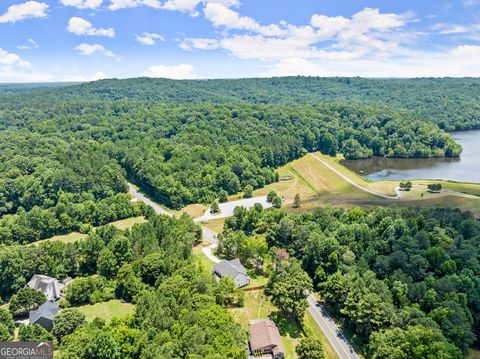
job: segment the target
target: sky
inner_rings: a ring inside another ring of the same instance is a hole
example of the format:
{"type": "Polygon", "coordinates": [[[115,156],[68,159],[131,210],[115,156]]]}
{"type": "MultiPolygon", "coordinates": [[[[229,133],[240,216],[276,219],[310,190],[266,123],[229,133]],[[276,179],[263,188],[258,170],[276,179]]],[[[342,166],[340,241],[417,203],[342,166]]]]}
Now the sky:
{"type": "Polygon", "coordinates": [[[413,77],[480,76],[480,0],[200,0],[0,0],[0,82],[35,82],[88,81],[106,78],[126,78],[143,76],[185,79],[262,77],[301,75],[312,76],[413,77]]]}

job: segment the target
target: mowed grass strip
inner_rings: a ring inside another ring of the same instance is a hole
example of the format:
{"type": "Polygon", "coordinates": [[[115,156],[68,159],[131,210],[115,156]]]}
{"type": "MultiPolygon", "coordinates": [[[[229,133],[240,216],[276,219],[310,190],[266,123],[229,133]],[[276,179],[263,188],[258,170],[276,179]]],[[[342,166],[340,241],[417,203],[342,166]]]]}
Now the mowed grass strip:
{"type": "Polygon", "coordinates": [[[307,311],[304,318],[303,327],[305,332],[309,337],[313,337],[319,340],[323,344],[325,359],[337,359],[338,357],[334,349],[329,342],[321,329],[315,321],[310,313],[307,311]]]}
{"type": "MultiPolygon", "coordinates": [[[[87,234],[82,233],[78,232],[72,232],[67,234],[54,236],[50,238],[27,244],[26,246],[36,245],[46,241],[60,241],[64,243],[72,243],[87,237],[87,234]]],[[[116,227],[121,230],[126,230],[124,229],[132,228],[135,224],[139,224],[144,223],[147,221],[143,216],[134,217],[116,221],[105,225],[112,225],[116,227]]]]}
{"type": "Polygon", "coordinates": [[[109,301],[75,307],[77,309],[83,313],[86,317],[87,321],[91,321],[97,317],[102,319],[108,322],[115,317],[120,318],[134,313],[135,306],[130,303],[123,303],[117,299],[113,299],[109,301]]]}

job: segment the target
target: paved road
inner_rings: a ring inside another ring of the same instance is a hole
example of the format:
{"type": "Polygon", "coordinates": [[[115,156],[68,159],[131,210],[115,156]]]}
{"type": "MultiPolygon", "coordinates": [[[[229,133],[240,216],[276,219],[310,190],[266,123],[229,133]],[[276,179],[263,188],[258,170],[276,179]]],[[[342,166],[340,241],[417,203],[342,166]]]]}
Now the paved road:
{"type": "Polygon", "coordinates": [[[140,192],[138,190],[135,186],[130,183],[128,183],[129,193],[131,195],[137,200],[143,202],[153,208],[156,213],[158,214],[170,216],[174,216],[164,208],[159,205],[155,202],[151,200],[140,192]]]}
{"type": "MultiPolygon", "coordinates": [[[[153,208],[156,213],[162,215],[173,216],[173,214],[169,212],[164,208],[141,193],[136,187],[129,183],[128,182],[129,193],[135,200],[143,202],[153,208]]],[[[212,252],[218,245],[216,233],[202,226],[202,235],[203,239],[211,244],[210,246],[202,248],[202,252],[212,261],[216,263],[221,262],[212,252]]]]}
{"type": "MultiPolygon", "coordinates": [[[[384,198],[394,200],[399,200],[401,197],[401,191],[399,187],[395,188],[396,196],[389,196],[369,189],[361,186],[354,182],[349,178],[329,164],[321,158],[313,153],[309,154],[325,166],[334,172],[347,182],[359,189],[365,192],[384,198]]],[[[442,192],[448,194],[460,197],[471,199],[480,199],[480,196],[477,196],[455,191],[447,190],[443,189],[442,192]]]]}
{"type": "MultiPolygon", "coordinates": [[[[341,333],[341,332],[327,313],[315,299],[311,294],[308,297],[309,306],[308,310],[323,332],[338,355],[340,359],[359,359],[358,355],[353,350],[341,333]]],[[[215,256],[212,252],[218,245],[217,237],[216,233],[202,226],[202,236],[205,241],[211,243],[209,246],[202,248],[202,252],[212,261],[216,263],[220,262],[220,259],[215,256]]],[[[139,192],[133,185],[129,184],[129,193],[136,199],[145,203],[153,208],[157,214],[162,214],[172,216],[168,211],[139,192]]]]}
{"type": "Polygon", "coordinates": [[[241,206],[247,208],[247,209],[253,207],[256,203],[261,204],[263,208],[268,208],[273,205],[267,201],[267,196],[259,196],[251,198],[238,200],[219,204],[220,213],[216,214],[212,214],[209,207],[202,216],[195,219],[195,222],[206,222],[210,220],[225,218],[233,216],[235,208],[241,206]]]}
{"type": "Polygon", "coordinates": [[[365,192],[384,198],[389,199],[396,200],[400,199],[400,192],[399,188],[395,188],[396,195],[394,196],[390,196],[371,190],[364,187],[356,183],[342,173],[322,159],[313,153],[310,153],[311,156],[328,168],[334,172],[343,179],[355,187],[365,192]]]}
{"type": "Polygon", "coordinates": [[[359,359],[359,356],[355,352],[346,339],[341,331],[336,325],[322,305],[310,294],[307,299],[309,303],[309,307],[308,310],[321,329],[332,346],[340,359],[359,359]]]}

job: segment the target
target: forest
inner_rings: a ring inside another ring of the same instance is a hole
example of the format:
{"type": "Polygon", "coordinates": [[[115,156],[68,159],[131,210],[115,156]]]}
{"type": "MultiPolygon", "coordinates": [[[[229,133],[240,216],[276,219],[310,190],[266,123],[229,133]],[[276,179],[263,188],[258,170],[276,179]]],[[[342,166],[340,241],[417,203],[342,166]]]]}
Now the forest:
{"type": "Polygon", "coordinates": [[[341,321],[345,330],[351,333],[353,340],[367,357],[376,359],[413,358],[461,358],[470,346],[478,344],[480,332],[480,264],[479,260],[480,224],[470,213],[452,209],[420,209],[376,208],[367,210],[355,207],[348,210],[337,208],[324,208],[300,215],[290,215],[282,210],[238,210],[233,217],[227,219],[220,245],[223,251],[234,257],[241,254],[255,238],[264,237],[270,249],[281,248],[300,261],[304,270],[309,274],[315,288],[332,313],[341,321]]]}
{"type": "Polygon", "coordinates": [[[53,340],[61,358],[76,359],[85,358],[108,359],[149,358],[225,358],[244,358],[246,334],[227,312],[223,297],[232,293],[220,291],[222,283],[217,283],[208,271],[198,266],[191,258],[192,246],[200,240],[201,229],[185,216],[175,219],[164,216],[158,216],[148,211],[148,223],[136,224],[131,230],[121,231],[112,226],[101,227],[79,242],[66,244],[60,241],[44,242],[39,245],[24,247],[16,245],[0,247],[0,297],[11,296],[9,311],[0,307],[0,340],[11,340],[13,331],[12,314],[17,315],[36,308],[45,301],[45,296],[36,290],[24,287],[27,280],[35,273],[41,273],[61,279],[70,276],[77,278],[69,285],[61,305],[65,307],[55,319],[54,329],[50,333],[37,324],[19,327],[19,340],[53,340]],[[99,318],[87,323],[83,314],[75,308],[80,305],[110,300],[112,297],[137,304],[133,315],[107,323],[99,318]]]}
{"type": "MultiPolygon", "coordinates": [[[[65,294],[64,311],[52,334],[30,325],[19,328],[19,337],[28,340],[54,340],[64,358],[90,358],[101,349],[105,358],[244,358],[246,336],[226,308],[242,304],[242,296],[227,282],[218,283],[192,259],[192,246],[200,240],[201,229],[185,216],[175,219],[155,215],[144,204],[132,202],[127,192],[130,181],[161,204],[176,210],[193,203],[212,203],[221,197],[262,187],[280,179],[275,169],[312,151],[354,159],[376,156],[399,157],[458,157],[463,150],[447,131],[480,127],[479,79],[372,80],[355,78],[296,78],[184,81],[157,79],[106,80],[76,85],[0,85],[0,298],[10,304],[10,312],[0,307],[0,339],[11,340],[14,315],[24,314],[46,299],[24,287],[35,272],[60,278],[76,278],[65,294]],[[137,304],[134,316],[108,323],[98,319],[87,324],[75,307],[115,299],[137,304]],[[105,224],[134,216],[145,216],[149,221],[122,232],[105,224]],[[85,233],[87,237],[73,244],[55,241],[33,242],[74,231],[85,233]]],[[[480,328],[479,223],[467,212],[443,209],[324,209],[293,216],[279,209],[263,211],[239,211],[225,223],[223,251],[253,260],[253,269],[262,267],[275,250],[285,251],[293,258],[282,273],[272,275],[266,289],[276,306],[298,318],[306,306],[302,288],[314,288],[353,337],[356,344],[371,358],[420,358],[427,352],[439,358],[459,358],[471,345],[477,345],[480,328]],[[298,295],[288,302],[282,300],[288,293],[298,295]]]]}
{"type": "MultiPolygon", "coordinates": [[[[48,167],[63,166],[73,169],[60,176],[82,177],[89,186],[105,187],[114,193],[125,192],[125,178],[137,184],[154,198],[168,206],[177,209],[191,203],[212,203],[223,190],[232,195],[249,185],[257,189],[275,180],[275,168],[301,156],[306,152],[319,150],[330,155],[342,154],[351,160],[375,156],[402,157],[457,157],[463,150],[444,129],[476,127],[476,91],[463,92],[462,101],[448,111],[448,119],[440,120],[435,111],[442,106],[434,95],[438,86],[450,88],[442,98],[447,102],[457,100],[459,89],[478,86],[474,79],[412,80],[408,102],[404,98],[406,87],[402,81],[376,81],[353,79],[286,78],[229,81],[174,81],[158,79],[109,80],[64,87],[51,86],[43,88],[5,87],[0,97],[0,133],[3,137],[1,171],[8,172],[6,190],[0,197],[1,210],[6,214],[16,214],[18,209],[28,212],[34,207],[45,209],[53,207],[62,194],[86,194],[91,190],[69,178],[59,180],[46,191],[47,179],[38,179],[48,167]],[[31,158],[42,156],[46,163],[26,171],[23,164],[11,160],[12,155],[31,158]],[[16,186],[21,186],[37,177],[35,186],[30,190],[43,192],[35,200],[24,204],[34,194],[17,192],[16,186]],[[460,124],[458,109],[462,103],[473,113],[470,117],[463,112],[462,119],[470,118],[468,125],[453,127],[444,121],[460,124]],[[373,92],[373,84],[406,106],[399,108],[373,92]],[[429,108],[412,106],[413,101],[429,93],[435,101],[425,101],[429,108]],[[369,97],[369,101],[348,101],[349,91],[369,97]],[[84,166],[77,174],[70,173],[84,166]],[[302,94],[303,101],[296,100],[302,94]],[[28,142],[27,146],[17,145],[28,142]]],[[[107,194],[95,187],[92,200],[99,200],[107,194]]],[[[77,228],[84,220],[74,218],[71,228],[77,228]]],[[[16,241],[17,237],[13,234],[7,238],[16,241]]],[[[0,229],[12,225],[0,224],[0,229]]],[[[45,230],[50,234],[56,230],[45,230]]]]}

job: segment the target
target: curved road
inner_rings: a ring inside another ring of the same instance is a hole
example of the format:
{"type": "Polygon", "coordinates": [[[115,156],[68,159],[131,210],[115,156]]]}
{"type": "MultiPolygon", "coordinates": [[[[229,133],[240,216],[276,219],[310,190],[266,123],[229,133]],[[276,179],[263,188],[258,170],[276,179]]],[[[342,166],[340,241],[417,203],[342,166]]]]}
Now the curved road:
{"type": "Polygon", "coordinates": [[[322,159],[313,153],[310,153],[311,156],[338,175],[339,176],[350,184],[359,189],[363,191],[383,198],[388,199],[396,200],[400,199],[400,192],[399,187],[395,188],[396,195],[394,196],[390,196],[371,190],[364,187],[356,183],[339,171],[322,159]]]}
{"type": "MultiPolygon", "coordinates": [[[[355,352],[344,336],[342,332],[336,325],[329,315],[324,307],[310,294],[307,299],[309,304],[308,310],[317,324],[323,332],[340,359],[359,359],[359,356],[355,352]]],[[[202,248],[202,252],[212,261],[217,263],[221,260],[212,253],[213,249],[217,247],[218,243],[216,233],[202,226],[202,235],[204,240],[211,243],[209,246],[202,248]]],[[[161,214],[169,216],[174,216],[172,214],[155,202],[151,200],[141,193],[140,193],[136,187],[129,183],[128,184],[130,195],[137,200],[145,203],[153,208],[157,214],[161,214]]]]}

